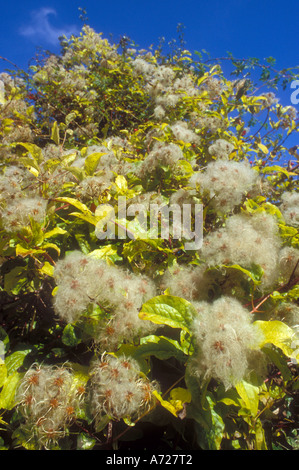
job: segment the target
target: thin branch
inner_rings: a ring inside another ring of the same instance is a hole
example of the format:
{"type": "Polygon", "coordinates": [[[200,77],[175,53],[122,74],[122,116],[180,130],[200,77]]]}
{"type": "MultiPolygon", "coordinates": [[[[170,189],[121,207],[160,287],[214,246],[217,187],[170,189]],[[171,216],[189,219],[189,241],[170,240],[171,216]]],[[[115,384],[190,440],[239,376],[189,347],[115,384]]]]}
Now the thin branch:
{"type": "MultiPolygon", "coordinates": [[[[288,291],[288,290],[299,282],[299,277],[297,277],[292,280],[293,277],[299,263],[299,259],[296,264],[290,277],[288,282],[278,287],[278,288],[274,290],[280,292],[288,291]]],[[[264,302],[270,298],[274,291],[272,291],[272,292],[263,296],[255,301],[260,302],[255,306],[254,307],[254,302],[252,302],[252,307],[253,307],[252,311],[249,313],[256,313],[258,309],[264,302]]],[[[247,303],[249,304],[244,305],[244,307],[249,306],[251,303],[247,303]]]]}
{"type": "Polygon", "coordinates": [[[18,69],[19,69],[18,65],[17,65],[13,62],[9,60],[8,59],[1,56],[0,55],[0,59],[5,61],[11,64],[18,69]]]}

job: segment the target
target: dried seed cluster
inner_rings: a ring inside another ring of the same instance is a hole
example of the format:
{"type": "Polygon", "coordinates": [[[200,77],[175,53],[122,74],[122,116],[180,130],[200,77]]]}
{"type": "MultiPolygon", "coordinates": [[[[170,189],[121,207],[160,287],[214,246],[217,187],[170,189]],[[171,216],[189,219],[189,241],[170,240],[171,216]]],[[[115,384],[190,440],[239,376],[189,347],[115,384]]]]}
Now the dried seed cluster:
{"type": "Polygon", "coordinates": [[[107,317],[100,327],[95,339],[103,350],[113,347],[122,339],[131,339],[140,334],[146,335],[153,331],[154,325],[149,322],[144,322],[138,317],[139,310],[143,303],[156,295],[156,287],[152,280],[144,275],[131,273],[120,267],[109,265],[103,260],[85,255],[78,251],[73,251],[64,258],[57,262],[54,273],[54,278],[59,288],[54,298],[54,308],[60,318],[69,323],[75,322],[86,310],[89,305],[97,305],[110,313],[108,322],[107,317]]]}
{"type": "Polygon", "coordinates": [[[204,302],[199,302],[195,303],[198,314],[193,322],[192,329],[198,351],[195,353],[190,362],[190,372],[196,376],[203,378],[214,378],[220,380],[224,384],[226,388],[229,388],[242,379],[250,372],[249,365],[258,351],[262,336],[252,323],[252,317],[248,310],[244,308],[238,300],[224,296],[212,303],[204,302]]]}
{"type": "Polygon", "coordinates": [[[157,384],[148,380],[145,376],[140,373],[140,369],[138,363],[134,360],[125,356],[115,357],[111,355],[105,354],[101,359],[95,363],[92,369],[91,390],[91,404],[92,412],[98,423],[103,415],[107,415],[114,419],[119,420],[123,418],[129,418],[132,420],[137,418],[150,409],[154,402],[153,391],[157,389],[157,384]]]}
{"type": "Polygon", "coordinates": [[[65,435],[67,427],[75,418],[76,413],[82,404],[85,392],[84,388],[76,386],[72,372],[70,369],[64,366],[59,367],[43,365],[44,366],[33,365],[25,374],[18,387],[16,398],[18,405],[18,409],[25,419],[25,423],[22,428],[26,435],[30,435],[30,439],[36,441],[41,448],[48,448],[65,435]]]}

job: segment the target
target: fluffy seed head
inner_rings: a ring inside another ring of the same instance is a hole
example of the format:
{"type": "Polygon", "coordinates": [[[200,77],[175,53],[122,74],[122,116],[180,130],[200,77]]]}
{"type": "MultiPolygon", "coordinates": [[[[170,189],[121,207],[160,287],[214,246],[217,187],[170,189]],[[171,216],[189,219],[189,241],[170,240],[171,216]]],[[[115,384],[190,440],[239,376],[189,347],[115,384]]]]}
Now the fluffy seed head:
{"type": "Polygon", "coordinates": [[[106,414],[117,420],[128,417],[133,420],[138,417],[152,405],[154,400],[152,393],[157,387],[157,383],[149,381],[141,375],[138,363],[131,358],[123,356],[117,357],[105,354],[100,360],[95,362],[92,370],[91,391],[91,407],[96,423],[106,414]]]}
{"type": "Polygon", "coordinates": [[[299,196],[298,192],[290,192],[288,191],[283,193],[282,198],[282,203],[280,207],[280,209],[285,220],[287,224],[292,226],[297,227],[299,226],[299,196]]]}
{"type": "Polygon", "coordinates": [[[83,395],[79,396],[74,385],[72,371],[63,366],[59,367],[51,366],[40,366],[34,364],[25,374],[18,387],[16,394],[16,399],[18,403],[18,409],[25,421],[22,427],[25,433],[35,439],[39,448],[49,448],[65,435],[67,424],[72,420],[75,415],[75,411],[82,403],[83,395]]]}
{"type": "Polygon", "coordinates": [[[250,313],[241,304],[238,300],[226,296],[222,296],[211,304],[204,302],[195,303],[198,315],[193,321],[192,330],[198,349],[194,355],[191,362],[191,369],[196,376],[203,377],[214,378],[221,381],[227,389],[245,377],[248,370],[248,358],[253,350],[257,349],[261,339],[260,335],[252,324],[250,313]]]}
{"type": "Polygon", "coordinates": [[[262,277],[260,288],[263,289],[272,285],[277,281],[279,275],[278,266],[278,255],[280,247],[280,240],[278,234],[278,228],[276,220],[272,215],[265,213],[256,213],[251,216],[240,214],[231,216],[227,219],[226,226],[211,233],[204,238],[202,248],[200,251],[201,256],[209,266],[227,265],[236,264],[249,269],[254,265],[258,265],[263,269],[264,273],[262,277]]]}
{"type": "Polygon", "coordinates": [[[250,168],[250,165],[246,162],[241,162],[217,160],[208,164],[206,170],[202,173],[195,173],[190,180],[191,185],[199,190],[202,195],[207,194],[210,200],[209,204],[219,212],[225,213],[231,210],[242,202],[243,196],[248,194],[248,192],[257,187],[259,180],[258,173],[250,168]]]}

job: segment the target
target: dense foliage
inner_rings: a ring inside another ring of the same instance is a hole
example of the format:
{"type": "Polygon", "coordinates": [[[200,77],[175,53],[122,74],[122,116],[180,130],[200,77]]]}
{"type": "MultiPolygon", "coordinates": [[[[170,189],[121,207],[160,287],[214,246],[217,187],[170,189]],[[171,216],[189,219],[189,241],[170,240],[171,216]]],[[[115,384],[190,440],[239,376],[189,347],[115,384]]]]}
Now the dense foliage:
{"type": "Polygon", "coordinates": [[[298,449],[298,404],[299,310],[298,300],[299,220],[298,164],[289,162],[296,159],[296,149],[286,147],[287,138],[299,130],[295,107],[281,105],[270,86],[286,86],[293,74],[275,74],[272,58],[266,65],[227,58],[236,68],[230,79],[224,76],[221,65],[176,46],[168,53],[139,50],[126,37],[116,46],[86,25],[79,36],[61,40],[61,55],[48,54],[25,71],[0,74],[0,235],[0,304],[1,308],[0,419],[2,449],[158,449],[162,450],[233,449],[298,449]],[[203,205],[203,242],[201,248],[187,251],[185,237],[147,237],[136,214],[123,216],[119,202],[125,199],[128,207],[139,202],[150,211],[152,204],[203,205]],[[99,237],[96,229],[107,222],[109,208],[115,210],[115,238],[99,237]],[[262,72],[257,87],[248,72],[254,67],[262,72]]]}

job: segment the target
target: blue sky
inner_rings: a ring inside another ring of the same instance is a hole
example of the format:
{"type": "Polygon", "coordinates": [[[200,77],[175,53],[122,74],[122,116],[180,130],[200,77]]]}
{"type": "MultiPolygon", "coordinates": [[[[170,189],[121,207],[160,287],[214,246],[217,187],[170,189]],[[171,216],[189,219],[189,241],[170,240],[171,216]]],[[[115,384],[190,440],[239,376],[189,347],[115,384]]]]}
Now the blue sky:
{"type": "MultiPolygon", "coordinates": [[[[87,9],[88,24],[109,39],[110,35],[116,43],[122,35],[127,35],[141,47],[147,48],[152,44],[157,47],[160,37],[165,37],[166,42],[176,37],[176,28],[179,22],[184,25],[186,48],[192,51],[205,49],[214,57],[226,56],[228,51],[238,58],[255,57],[262,60],[267,57],[272,56],[277,60],[276,69],[299,65],[298,29],[299,21],[299,0],[219,0],[165,1],[115,0],[111,1],[91,0],[24,0],[1,1],[0,18],[0,55],[26,69],[29,62],[34,55],[38,46],[55,52],[59,51],[57,37],[62,34],[78,33],[82,26],[79,7],[87,9]]],[[[281,96],[282,105],[291,105],[290,97],[293,90],[289,88],[281,96]]],[[[10,66],[7,62],[0,60],[0,72],[10,66]]]]}
{"type": "Polygon", "coordinates": [[[1,6],[0,17],[0,54],[21,66],[25,66],[34,53],[36,46],[41,46],[54,50],[57,45],[57,37],[62,33],[68,34],[79,31],[82,25],[79,16],[78,7],[86,8],[90,25],[98,32],[103,32],[106,37],[111,33],[116,41],[124,34],[130,36],[139,46],[147,48],[152,43],[157,44],[162,35],[168,40],[176,36],[176,27],[179,22],[185,25],[185,39],[190,50],[206,49],[213,56],[223,56],[229,51],[237,57],[255,56],[261,59],[273,55],[277,60],[279,68],[297,65],[299,57],[298,38],[299,5],[298,0],[229,0],[165,1],[115,0],[111,2],[98,0],[41,0],[15,0],[10,2],[6,0],[1,6]]]}
{"type": "MultiPolygon", "coordinates": [[[[25,68],[39,45],[56,53],[59,49],[57,39],[59,35],[79,32],[82,26],[78,7],[86,8],[90,26],[108,38],[112,35],[114,41],[118,41],[122,35],[127,35],[141,47],[148,48],[151,44],[158,45],[160,37],[165,37],[166,42],[176,37],[176,28],[179,22],[185,26],[186,47],[191,51],[205,49],[214,57],[225,56],[229,50],[236,57],[255,57],[262,59],[271,56],[277,59],[277,69],[298,65],[299,61],[298,35],[299,5],[298,0],[288,0],[284,2],[280,0],[219,0],[165,1],[115,0],[111,2],[98,0],[30,0],[26,1],[16,0],[10,2],[6,0],[1,6],[0,17],[0,55],[25,68]]],[[[0,72],[8,66],[2,59],[0,63],[0,72]]]]}

